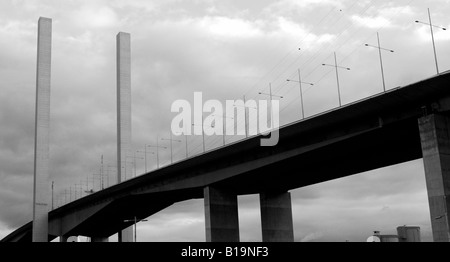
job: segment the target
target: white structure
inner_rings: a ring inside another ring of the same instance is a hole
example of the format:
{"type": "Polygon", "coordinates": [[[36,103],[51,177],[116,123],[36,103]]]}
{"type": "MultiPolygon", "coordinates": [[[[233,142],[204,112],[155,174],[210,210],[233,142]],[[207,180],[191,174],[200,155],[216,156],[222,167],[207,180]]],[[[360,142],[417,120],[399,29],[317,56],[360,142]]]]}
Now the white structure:
{"type": "MultiPolygon", "coordinates": [[[[132,130],[131,123],[131,47],[130,34],[121,32],[117,36],[117,116],[117,165],[118,183],[127,179],[131,178],[132,169],[131,148],[131,134],[132,130]]],[[[128,227],[121,232],[119,232],[119,242],[133,242],[133,232],[132,227],[128,227]]]]}
{"type": "Polygon", "coordinates": [[[51,76],[51,56],[52,34],[52,19],[40,17],[38,24],[38,35],[37,64],[36,87],[36,104],[35,127],[35,147],[34,170],[33,205],[33,219],[32,242],[48,242],[48,215],[50,198],[49,171],[49,139],[50,117],[50,98],[51,76]]]}
{"type": "Polygon", "coordinates": [[[421,242],[421,236],[420,227],[414,226],[399,226],[401,227],[397,227],[398,236],[399,238],[399,242],[421,242]]]}

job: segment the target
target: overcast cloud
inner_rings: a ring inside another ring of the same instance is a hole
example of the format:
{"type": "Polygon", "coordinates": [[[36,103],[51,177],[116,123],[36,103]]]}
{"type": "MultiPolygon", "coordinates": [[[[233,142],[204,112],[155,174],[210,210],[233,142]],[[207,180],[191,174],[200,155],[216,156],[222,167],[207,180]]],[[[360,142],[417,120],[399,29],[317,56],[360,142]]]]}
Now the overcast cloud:
{"type": "MultiPolygon", "coordinates": [[[[194,91],[202,91],[205,99],[237,99],[245,95],[249,98],[259,99],[258,92],[267,90],[271,82],[275,93],[285,96],[281,103],[281,123],[285,124],[300,119],[298,88],[284,80],[296,76],[297,69],[301,68],[305,80],[316,84],[305,92],[305,110],[308,117],[338,105],[333,69],[319,66],[323,63],[332,63],[332,53],[336,50],[340,64],[353,69],[340,75],[343,102],[348,103],[382,91],[377,50],[365,47],[363,43],[376,44],[376,31],[380,32],[382,45],[396,52],[384,54],[387,87],[393,88],[432,76],[435,72],[429,28],[416,24],[415,20],[427,21],[427,6],[432,10],[434,23],[446,27],[450,25],[448,0],[419,1],[415,0],[384,1],[366,0],[278,0],[229,0],[225,1],[203,0],[182,1],[168,0],[113,0],[77,1],[55,0],[5,0],[0,3],[0,192],[0,239],[31,219],[33,167],[36,46],[37,21],[40,16],[53,18],[52,98],[51,117],[51,178],[55,183],[57,204],[64,200],[63,192],[98,172],[102,153],[108,165],[114,164],[116,148],[115,36],[120,31],[131,33],[132,54],[133,143],[136,150],[142,150],[145,143],[156,143],[156,136],[169,136],[170,123],[174,115],[170,111],[171,103],[179,99],[193,100],[194,91]]],[[[375,229],[391,235],[400,224],[421,226],[423,239],[429,242],[432,238],[423,166],[421,160],[292,191],[296,241],[364,241],[375,229]]],[[[190,201],[172,206],[139,225],[139,241],[205,241],[203,201],[190,201]]],[[[258,196],[240,197],[241,240],[246,241],[261,241],[258,196]]],[[[450,33],[438,30],[436,37],[440,69],[444,71],[450,69],[450,33]]],[[[201,138],[189,138],[189,155],[201,152],[201,138]]],[[[208,150],[221,145],[222,137],[211,137],[206,139],[208,150]]],[[[183,144],[176,147],[175,159],[182,159],[185,154],[183,144]]],[[[166,165],[171,159],[168,150],[162,152],[162,160],[166,165]]],[[[144,161],[137,161],[138,173],[143,173],[144,161]]],[[[155,168],[155,158],[149,156],[149,167],[155,168]]],[[[239,137],[229,137],[227,142],[235,141],[239,137]]]]}

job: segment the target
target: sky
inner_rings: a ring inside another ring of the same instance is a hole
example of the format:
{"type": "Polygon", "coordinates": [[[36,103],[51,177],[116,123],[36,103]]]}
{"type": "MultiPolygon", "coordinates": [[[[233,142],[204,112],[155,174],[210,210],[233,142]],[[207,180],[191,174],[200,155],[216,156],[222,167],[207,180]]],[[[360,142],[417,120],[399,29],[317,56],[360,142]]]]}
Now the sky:
{"type": "MultiPolygon", "coordinates": [[[[55,0],[5,0],[0,2],[0,147],[0,239],[32,219],[32,185],[33,181],[37,22],[40,16],[53,18],[50,166],[50,178],[55,183],[54,202],[57,207],[80,194],[80,188],[99,190],[100,156],[104,155],[105,186],[113,182],[116,151],[116,67],[115,38],[118,31],[131,33],[132,59],[132,122],[134,151],[143,150],[145,144],[156,144],[157,137],[169,138],[172,118],[171,104],[178,99],[193,100],[194,92],[203,92],[204,99],[233,100],[245,96],[249,99],[267,99],[257,94],[268,91],[271,82],[274,94],[280,95],[281,125],[299,120],[301,113],[299,90],[297,84],[285,82],[289,78],[297,78],[297,70],[301,69],[303,80],[315,84],[304,90],[305,115],[309,117],[338,106],[334,68],[320,66],[333,63],[333,52],[337,52],[338,64],[352,69],[340,72],[342,102],[346,104],[383,91],[379,62],[378,51],[363,44],[376,45],[378,31],[382,47],[396,51],[383,53],[387,89],[403,86],[434,75],[436,71],[429,27],[415,23],[415,19],[427,22],[427,6],[431,9],[434,24],[449,27],[450,0],[421,1],[415,0],[382,1],[368,0],[281,0],[277,1],[257,0],[157,0],[97,0],[91,1],[55,0]]],[[[395,234],[397,226],[408,225],[421,226],[423,241],[433,240],[422,159],[292,191],[295,240],[305,242],[342,241],[365,241],[376,229],[385,234],[395,234]]],[[[205,241],[203,201],[196,200],[176,204],[138,224],[138,241],[205,241]]],[[[240,235],[242,241],[261,241],[259,198],[254,196],[239,196],[240,235]]],[[[436,29],[435,36],[440,72],[450,70],[450,32],[436,29]]],[[[202,152],[202,137],[188,137],[188,152],[191,156],[202,152]]],[[[174,147],[174,160],[182,160],[186,154],[184,144],[175,142],[174,147]]],[[[205,138],[208,151],[222,145],[222,136],[205,138]]],[[[170,164],[170,150],[160,150],[160,165],[170,164]]],[[[136,162],[136,175],[144,173],[143,155],[139,153],[136,162]]],[[[148,171],[156,168],[155,156],[149,153],[147,161],[148,171]]],[[[227,137],[228,144],[242,137],[227,137]]]]}

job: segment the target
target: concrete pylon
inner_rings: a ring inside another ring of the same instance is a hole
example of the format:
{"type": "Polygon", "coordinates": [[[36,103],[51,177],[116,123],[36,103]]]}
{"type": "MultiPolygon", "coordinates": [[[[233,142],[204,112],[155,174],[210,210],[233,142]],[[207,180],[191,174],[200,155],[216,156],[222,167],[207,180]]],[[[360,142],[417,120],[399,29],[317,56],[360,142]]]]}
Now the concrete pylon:
{"type": "Polygon", "coordinates": [[[204,190],[204,200],[205,210],[206,242],[239,242],[239,231],[238,208],[238,203],[236,194],[212,187],[206,187],[204,190]]]}
{"type": "Polygon", "coordinates": [[[58,242],[64,243],[68,242],[69,237],[67,236],[60,236],[60,241],[58,242]]]}
{"type": "Polygon", "coordinates": [[[425,172],[432,227],[434,242],[450,242],[450,234],[448,210],[450,204],[450,200],[449,196],[450,192],[450,118],[440,115],[431,115],[419,119],[419,124],[425,172]]]}
{"type": "Polygon", "coordinates": [[[264,193],[260,194],[261,220],[263,242],[293,242],[294,240],[293,220],[292,216],[291,197],[290,192],[285,192],[283,193],[264,193]]]}
{"type": "Polygon", "coordinates": [[[109,238],[107,237],[91,237],[91,242],[109,242],[109,238]]]}
{"type": "Polygon", "coordinates": [[[50,117],[50,100],[51,78],[51,57],[52,35],[52,19],[41,17],[38,22],[37,61],[36,88],[35,138],[34,169],[33,206],[32,242],[48,242],[48,216],[50,197],[49,172],[49,139],[50,117]]]}
{"type": "MultiPolygon", "coordinates": [[[[117,175],[118,173],[117,182],[119,183],[131,177],[132,164],[131,163],[131,137],[132,133],[131,116],[131,38],[129,33],[119,32],[116,38],[117,44],[117,175]]],[[[119,232],[118,237],[119,242],[133,242],[133,231],[132,227],[129,227],[119,232]]]]}

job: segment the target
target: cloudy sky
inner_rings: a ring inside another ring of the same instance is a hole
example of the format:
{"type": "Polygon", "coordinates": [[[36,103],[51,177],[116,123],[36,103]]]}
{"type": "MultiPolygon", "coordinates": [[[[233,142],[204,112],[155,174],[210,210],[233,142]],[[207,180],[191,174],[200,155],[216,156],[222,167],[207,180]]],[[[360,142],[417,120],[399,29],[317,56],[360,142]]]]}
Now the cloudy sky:
{"type": "MultiPolygon", "coordinates": [[[[333,62],[333,51],[337,52],[339,63],[353,70],[340,72],[343,103],[348,103],[383,91],[377,50],[365,47],[365,43],[376,45],[376,31],[380,32],[382,47],[394,49],[396,53],[384,53],[387,88],[405,85],[436,74],[429,28],[416,24],[415,20],[427,21],[427,7],[431,8],[434,23],[446,27],[450,26],[450,0],[421,1],[415,0],[382,1],[368,0],[243,0],[151,0],[99,0],[91,1],[49,0],[3,0],[0,5],[0,239],[31,219],[33,168],[36,47],[37,20],[40,16],[53,18],[53,35],[51,128],[51,178],[55,183],[55,204],[63,204],[71,186],[74,193],[76,184],[87,184],[98,191],[99,179],[92,175],[99,172],[101,154],[104,158],[111,182],[115,171],[113,167],[116,149],[115,35],[120,31],[132,33],[132,75],[133,143],[135,150],[143,150],[144,144],[155,144],[157,137],[168,137],[173,114],[170,110],[171,103],[178,99],[193,100],[194,91],[203,92],[204,99],[237,99],[245,95],[249,98],[261,99],[257,92],[267,92],[271,82],[275,93],[285,97],[281,102],[281,123],[285,124],[300,119],[298,86],[286,82],[287,78],[297,77],[297,68],[302,70],[304,80],[316,84],[304,92],[306,116],[310,116],[338,106],[334,70],[320,65],[333,62]]],[[[421,160],[292,191],[296,241],[364,241],[375,229],[393,235],[399,225],[416,225],[421,227],[423,240],[431,241],[431,229],[422,160],[421,160]]],[[[173,206],[138,225],[139,241],[205,241],[203,201],[188,201],[173,206]]],[[[258,196],[239,197],[239,211],[242,241],[261,241],[258,196]]],[[[441,72],[450,69],[450,33],[438,30],[435,34],[441,72]]],[[[189,137],[189,156],[202,151],[201,137],[189,137]]],[[[221,145],[222,137],[207,137],[207,150],[221,145]]],[[[185,155],[184,144],[176,144],[174,149],[175,159],[182,159],[185,155]]],[[[161,150],[161,161],[164,166],[170,162],[170,150],[161,150]]],[[[154,155],[149,155],[147,168],[152,169],[156,166],[154,155]]],[[[136,161],[138,175],[144,171],[144,160],[136,161]]],[[[239,137],[228,137],[227,142],[235,141],[239,137]]]]}

